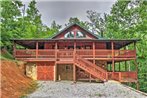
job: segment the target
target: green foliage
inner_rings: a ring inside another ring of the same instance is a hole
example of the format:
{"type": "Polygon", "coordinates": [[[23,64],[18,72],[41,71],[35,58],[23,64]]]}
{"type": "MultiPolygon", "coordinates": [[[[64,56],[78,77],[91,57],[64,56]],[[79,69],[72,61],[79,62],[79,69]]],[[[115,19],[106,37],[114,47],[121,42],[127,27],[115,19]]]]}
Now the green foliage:
{"type": "Polygon", "coordinates": [[[51,29],[57,31],[55,32],[59,32],[59,28],[60,30],[62,26],[57,24],[55,21],[55,19],[51,24],[51,29]]]}
{"type": "MultiPolygon", "coordinates": [[[[147,1],[143,0],[118,0],[113,6],[111,10],[110,14],[106,15],[107,14],[101,15],[101,14],[94,11],[87,11],[87,16],[89,19],[90,20],[89,27],[95,30],[91,30],[94,31],[98,32],[98,35],[105,36],[106,38],[125,39],[138,38],[142,40],[137,43],[137,56],[138,68],[139,70],[138,75],[140,86],[140,90],[146,92],[147,92],[147,68],[146,70],[147,66],[147,1]]],[[[132,63],[131,61],[130,65],[134,65],[133,61],[132,63]]],[[[132,69],[136,68],[132,66],[131,68],[134,68],[132,69]]],[[[134,87],[136,86],[132,85],[130,86],[134,87]]],[[[131,48],[133,48],[132,46],[131,48]]]]}
{"type": "Polygon", "coordinates": [[[22,16],[21,15],[21,13],[19,9],[22,5],[23,4],[19,1],[14,1],[8,0],[6,1],[1,1],[1,22],[0,20],[1,27],[0,25],[1,33],[1,41],[0,43],[1,47],[5,47],[4,46],[8,48],[9,50],[11,47],[11,43],[9,42],[10,38],[19,38],[23,35],[20,33],[20,29],[18,29],[18,27],[20,28],[18,20],[18,17],[22,16]]]}
{"type": "MultiPolygon", "coordinates": [[[[128,1],[118,0],[113,6],[110,15],[107,16],[105,36],[107,36],[107,38],[115,38],[119,39],[134,38],[138,38],[142,40],[137,44],[137,56],[139,73],[138,75],[140,86],[140,90],[144,91],[145,93],[147,90],[147,82],[146,84],[147,78],[147,68],[146,70],[147,64],[147,1],[141,0],[140,1],[136,0],[129,0],[128,1]]],[[[134,65],[133,63],[130,64],[134,65]]]]}
{"type": "Polygon", "coordinates": [[[21,1],[9,0],[5,0],[7,1],[1,1],[1,22],[0,20],[1,37],[0,44],[1,48],[7,48],[10,53],[12,50],[12,41],[11,43],[10,39],[17,38],[47,38],[51,37],[54,33],[58,32],[61,27],[61,25],[59,25],[54,21],[53,20],[52,27],[50,28],[45,25],[43,25],[41,18],[41,13],[40,15],[39,11],[36,6],[36,2],[37,1],[33,0],[29,3],[28,7],[25,12],[25,5],[23,5],[21,1]]]}
{"type": "Polygon", "coordinates": [[[5,51],[5,52],[0,54],[0,59],[5,59],[10,60],[14,60],[14,58],[9,52],[5,51]]]}
{"type": "Polygon", "coordinates": [[[64,25],[67,26],[75,23],[88,30],[89,30],[89,26],[88,22],[81,21],[76,17],[72,17],[68,20],[70,21],[66,24],[64,25]]]}
{"type": "Polygon", "coordinates": [[[25,27],[29,29],[25,29],[28,31],[26,31],[27,33],[26,38],[27,36],[34,37],[32,36],[37,37],[38,37],[39,33],[43,32],[42,31],[42,26],[41,15],[36,7],[36,2],[37,1],[33,0],[29,3],[27,11],[27,16],[24,18],[27,23],[27,27],[25,27]]]}
{"type": "Polygon", "coordinates": [[[98,33],[98,35],[100,35],[102,37],[105,35],[103,34],[105,30],[106,21],[105,23],[107,15],[105,14],[104,13],[104,17],[99,13],[96,12],[91,10],[88,10],[87,13],[88,14],[87,17],[88,17],[90,21],[89,24],[88,22],[89,26],[93,29],[90,31],[98,33]]]}

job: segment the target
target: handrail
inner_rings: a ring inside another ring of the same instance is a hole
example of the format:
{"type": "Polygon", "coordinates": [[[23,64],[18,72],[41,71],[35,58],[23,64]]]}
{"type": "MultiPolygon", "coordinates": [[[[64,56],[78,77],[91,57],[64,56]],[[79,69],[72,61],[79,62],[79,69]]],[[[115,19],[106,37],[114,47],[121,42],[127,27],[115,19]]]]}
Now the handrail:
{"type": "Polygon", "coordinates": [[[110,79],[112,79],[122,82],[126,81],[128,78],[131,79],[137,80],[137,72],[133,71],[129,71],[131,72],[108,72],[108,74],[112,76],[111,77],[110,79]]]}
{"type": "Polygon", "coordinates": [[[73,51],[62,50],[58,50],[57,53],[57,58],[73,58],[73,51]]]}
{"type": "MultiPolygon", "coordinates": [[[[114,50],[114,58],[136,58],[136,50],[114,50]]],[[[113,51],[109,50],[104,49],[106,50],[98,49],[100,50],[95,50],[95,58],[112,58],[112,52],[113,51]]],[[[16,50],[14,54],[15,54],[16,57],[20,57],[21,59],[21,55],[23,57],[25,57],[25,54],[28,58],[28,54],[29,55],[33,56],[36,55],[36,49],[27,49],[25,50],[16,50]]],[[[91,49],[77,49],[76,51],[76,55],[77,54],[84,58],[93,58],[93,50],[91,49]]],[[[37,54],[38,52],[38,57],[40,54],[49,55],[55,55],[55,51],[57,50],[54,49],[38,49],[37,54]]],[[[63,54],[68,52],[69,54],[69,52],[73,53],[74,50],[72,49],[58,49],[58,51],[57,49],[58,54],[63,54]]],[[[64,55],[63,56],[64,58],[64,55]]]]}
{"type": "Polygon", "coordinates": [[[85,66],[88,65],[87,67],[91,69],[92,71],[92,68],[94,73],[96,70],[98,75],[99,73],[99,78],[103,77],[103,79],[107,79],[107,71],[98,66],[97,66],[94,64],[88,61],[76,54],[76,61],[74,62],[81,63],[80,61],[82,61],[82,62],[85,66]]]}

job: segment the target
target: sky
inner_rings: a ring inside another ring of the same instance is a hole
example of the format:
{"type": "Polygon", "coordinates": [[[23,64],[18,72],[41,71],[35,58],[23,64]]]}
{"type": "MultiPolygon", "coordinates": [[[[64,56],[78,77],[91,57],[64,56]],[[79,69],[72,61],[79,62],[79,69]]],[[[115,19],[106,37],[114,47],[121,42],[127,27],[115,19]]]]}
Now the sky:
{"type": "MultiPolygon", "coordinates": [[[[41,18],[43,23],[44,24],[48,26],[50,26],[50,25],[54,19],[58,24],[59,24],[63,26],[67,23],[70,17],[76,17],[83,21],[89,21],[89,19],[87,17],[86,11],[88,10],[92,10],[102,14],[105,13],[110,13],[111,8],[113,4],[114,4],[116,0],[36,0],[37,2],[37,7],[42,16],[41,18]]],[[[25,4],[26,8],[31,0],[22,0],[23,4],[25,4]]]]}

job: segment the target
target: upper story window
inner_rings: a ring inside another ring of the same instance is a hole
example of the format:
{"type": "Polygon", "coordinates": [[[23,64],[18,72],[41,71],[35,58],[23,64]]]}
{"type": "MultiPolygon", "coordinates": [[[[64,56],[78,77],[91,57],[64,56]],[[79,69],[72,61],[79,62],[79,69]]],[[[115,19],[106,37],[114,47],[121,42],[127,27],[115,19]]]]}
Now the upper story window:
{"type": "Polygon", "coordinates": [[[66,38],[74,38],[74,32],[72,31],[68,32],[63,36],[66,38]]]}
{"type": "Polygon", "coordinates": [[[74,35],[74,31],[70,31],[68,32],[64,35],[64,38],[85,38],[87,36],[82,32],[81,31],[77,31],[75,32],[76,34],[74,35]],[[76,35],[76,36],[75,35],[76,35]],[[75,37],[74,37],[75,36],[75,37]]]}
{"type": "Polygon", "coordinates": [[[76,38],[83,38],[87,36],[83,33],[83,32],[77,31],[76,34],[76,38]]]}

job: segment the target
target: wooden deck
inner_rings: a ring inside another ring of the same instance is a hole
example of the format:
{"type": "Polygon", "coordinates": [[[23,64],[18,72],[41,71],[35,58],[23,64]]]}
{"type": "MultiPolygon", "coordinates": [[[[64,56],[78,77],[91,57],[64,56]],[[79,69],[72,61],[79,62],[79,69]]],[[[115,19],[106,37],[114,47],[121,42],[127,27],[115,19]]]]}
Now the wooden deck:
{"type": "Polygon", "coordinates": [[[80,49],[75,51],[72,49],[65,50],[45,49],[41,49],[43,50],[39,49],[39,50],[34,49],[31,49],[27,50],[16,50],[14,53],[15,58],[18,59],[24,60],[27,61],[27,60],[29,61],[33,60],[34,61],[38,61],[36,60],[42,61],[40,60],[47,61],[45,60],[50,61],[50,60],[54,61],[56,59],[60,60],[61,59],[67,59],[65,60],[72,58],[70,59],[74,58],[74,53],[77,54],[82,57],[86,59],[93,60],[98,60],[113,61],[111,60],[120,61],[131,60],[136,59],[136,50],[113,50],[115,51],[109,50],[99,50],[83,49],[82,50],[80,49]],[[115,53],[112,53],[113,52],[115,53]]]}
{"type": "Polygon", "coordinates": [[[69,49],[65,50],[61,49],[40,49],[38,50],[34,49],[31,49],[27,50],[15,50],[14,55],[16,59],[25,61],[29,62],[52,61],[56,62],[56,64],[74,64],[78,67],[81,68],[89,73],[95,77],[99,78],[104,81],[111,80],[111,79],[114,80],[121,82],[137,82],[137,72],[106,72],[108,71],[104,69],[97,66],[93,63],[92,63],[88,60],[102,60],[111,62],[112,61],[120,61],[135,60],[136,58],[136,50],[105,50],[107,49],[103,50],[99,49],[100,50],[85,49],[79,50],[81,49],[69,49]]]}

